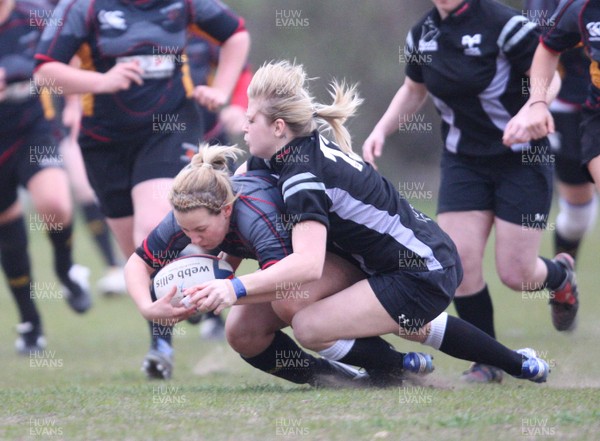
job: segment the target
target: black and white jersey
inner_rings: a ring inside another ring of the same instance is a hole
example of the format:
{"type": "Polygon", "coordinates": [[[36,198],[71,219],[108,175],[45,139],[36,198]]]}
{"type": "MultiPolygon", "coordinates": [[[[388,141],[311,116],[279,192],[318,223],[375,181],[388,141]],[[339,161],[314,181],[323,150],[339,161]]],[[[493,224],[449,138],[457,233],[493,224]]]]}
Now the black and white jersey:
{"type": "Polygon", "coordinates": [[[588,97],[585,103],[585,107],[596,110],[600,109],[600,2],[587,0],[563,0],[559,5],[552,19],[554,25],[544,35],[541,42],[547,49],[555,53],[561,53],[566,50],[575,47],[582,42],[591,61],[590,68],[591,86],[588,90],[588,97]]]}
{"type": "Polygon", "coordinates": [[[297,138],[281,149],[267,161],[252,157],[248,163],[249,170],[266,167],[279,175],[279,185],[286,207],[287,220],[294,224],[302,221],[313,220],[324,224],[328,230],[328,245],[352,256],[367,274],[401,271],[431,271],[455,265],[457,257],[454,244],[433,220],[412,207],[392,184],[355,154],[348,155],[342,152],[337,145],[327,140],[316,131],[309,136],[297,138]]]}
{"type": "MultiPolygon", "coordinates": [[[[505,126],[526,102],[529,96],[527,75],[539,38],[539,30],[522,13],[492,0],[466,0],[443,20],[435,7],[409,31],[405,47],[406,75],[411,79],[426,86],[442,119],[442,134],[446,148],[450,152],[474,156],[504,154],[507,149],[502,143],[502,137],[505,126]]],[[[512,149],[518,151],[528,148],[529,143],[512,145],[512,149]]]]}
{"type": "MultiPolygon", "coordinates": [[[[290,235],[291,226],[286,222],[283,200],[277,186],[277,180],[267,172],[257,171],[241,175],[237,175],[232,178],[233,189],[238,195],[233,207],[229,231],[219,249],[233,256],[258,260],[261,269],[265,269],[290,254],[292,250],[290,235]]],[[[191,243],[190,239],[184,234],[171,211],[151,233],[135,251],[151,268],[160,268],[179,256],[180,252],[191,243]]]]}

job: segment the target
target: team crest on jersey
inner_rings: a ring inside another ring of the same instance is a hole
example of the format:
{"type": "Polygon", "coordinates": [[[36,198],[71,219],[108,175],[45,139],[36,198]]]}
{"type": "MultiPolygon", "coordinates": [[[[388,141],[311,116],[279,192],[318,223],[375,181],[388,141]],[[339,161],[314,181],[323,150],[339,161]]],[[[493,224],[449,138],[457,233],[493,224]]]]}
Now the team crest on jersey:
{"type": "Polygon", "coordinates": [[[100,28],[106,30],[111,29],[122,30],[126,30],[127,26],[123,11],[115,10],[117,11],[112,11],[100,10],[98,14],[98,20],[100,24],[100,28]]]}
{"type": "Polygon", "coordinates": [[[476,34],[472,36],[470,35],[462,35],[461,43],[464,48],[464,54],[470,56],[482,56],[481,51],[478,45],[480,45],[482,41],[482,37],[481,34],[476,34]]]}
{"type": "Polygon", "coordinates": [[[600,41],[600,22],[590,22],[586,24],[586,29],[589,35],[589,40],[592,41],[600,41]]]}
{"type": "Polygon", "coordinates": [[[440,31],[435,25],[429,16],[422,27],[421,31],[421,35],[418,47],[419,51],[424,52],[433,52],[438,50],[438,44],[437,40],[440,35],[440,31]]]}

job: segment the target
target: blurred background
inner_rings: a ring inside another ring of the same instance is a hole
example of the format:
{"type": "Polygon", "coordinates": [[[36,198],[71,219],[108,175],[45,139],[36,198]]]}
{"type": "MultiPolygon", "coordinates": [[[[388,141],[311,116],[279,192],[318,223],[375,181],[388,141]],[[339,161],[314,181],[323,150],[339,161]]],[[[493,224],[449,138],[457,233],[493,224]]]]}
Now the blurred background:
{"type": "MultiPolygon", "coordinates": [[[[229,5],[244,17],[252,39],[250,61],[254,69],[271,59],[293,59],[304,65],[310,77],[318,78],[311,86],[312,93],[322,102],[329,103],[331,99],[326,91],[331,78],[345,79],[351,83],[358,82],[360,92],[365,101],[356,117],[347,122],[353,138],[354,151],[360,153],[364,141],[385,110],[403,81],[405,65],[401,56],[406,36],[411,26],[434,6],[430,1],[422,0],[327,0],[225,0],[229,5]]],[[[428,102],[420,114],[387,140],[383,158],[378,163],[380,171],[394,182],[419,182],[423,190],[436,199],[439,173],[438,163],[442,150],[439,126],[440,120],[431,102],[428,102]]],[[[502,1],[521,11],[520,1],[502,1]]]]}

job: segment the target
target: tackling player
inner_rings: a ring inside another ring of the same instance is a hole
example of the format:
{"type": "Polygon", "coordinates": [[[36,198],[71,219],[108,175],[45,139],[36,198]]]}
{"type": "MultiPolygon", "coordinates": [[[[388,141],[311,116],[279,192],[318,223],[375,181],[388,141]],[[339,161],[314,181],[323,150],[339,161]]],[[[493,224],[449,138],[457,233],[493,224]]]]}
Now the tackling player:
{"type": "Polygon", "coordinates": [[[215,280],[183,291],[200,310],[220,310],[235,303],[238,299],[272,292],[280,282],[308,283],[324,276],[324,264],[327,247],[351,257],[368,276],[344,290],[310,305],[295,313],[292,324],[295,336],[302,346],[318,352],[326,358],[365,368],[366,372],[397,369],[404,361],[395,353],[384,351],[388,344],[378,336],[391,333],[428,345],[455,357],[496,366],[516,377],[544,382],[549,371],[547,363],[530,350],[512,351],[469,323],[442,312],[447,308],[462,277],[462,269],[454,244],[435,222],[415,209],[399,195],[394,186],[351,150],[351,139],[342,122],[354,114],[361,101],[356,94],[356,90],[334,82],[332,86],[333,105],[316,104],[305,85],[306,75],[302,67],[283,61],[264,65],[254,75],[248,91],[249,103],[245,137],[252,157],[247,169],[266,168],[279,176],[278,184],[286,206],[286,214],[293,225],[291,254],[263,271],[228,280],[215,280]],[[324,138],[317,129],[320,122],[331,129],[338,145],[324,138]]]}
{"type": "MultiPolygon", "coordinates": [[[[189,310],[173,307],[169,302],[176,290],[154,303],[147,292],[151,275],[179,254],[190,243],[207,250],[222,250],[231,266],[236,269],[243,258],[256,259],[263,272],[292,253],[288,222],[283,214],[284,205],[274,177],[268,171],[257,171],[229,178],[228,165],[241,151],[231,147],[214,146],[201,148],[199,153],[193,157],[190,165],[183,169],[175,179],[170,198],[173,209],[130,258],[126,266],[126,275],[129,292],[143,316],[149,320],[181,319],[187,317],[189,310]]],[[[313,357],[300,349],[293,340],[280,330],[290,324],[274,313],[274,308],[283,307],[296,310],[344,288],[364,277],[363,273],[345,260],[329,254],[324,264],[328,275],[321,280],[304,287],[302,299],[287,299],[271,302],[273,296],[250,296],[232,308],[227,318],[228,338],[234,349],[251,365],[266,372],[296,383],[323,385],[339,382],[346,384],[356,376],[357,372],[333,362],[313,357]]],[[[415,373],[425,369],[418,364],[419,359],[431,364],[429,355],[416,353],[400,354],[388,345],[382,353],[392,352],[405,360],[405,365],[394,373],[399,377],[405,369],[415,373]]],[[[165,378],[171,377],[171,357],[163,351],[156,351],[155,356],[165,378]]],[[[376,375],[369,380],[381,383],[389,379],[376,375]]]]}

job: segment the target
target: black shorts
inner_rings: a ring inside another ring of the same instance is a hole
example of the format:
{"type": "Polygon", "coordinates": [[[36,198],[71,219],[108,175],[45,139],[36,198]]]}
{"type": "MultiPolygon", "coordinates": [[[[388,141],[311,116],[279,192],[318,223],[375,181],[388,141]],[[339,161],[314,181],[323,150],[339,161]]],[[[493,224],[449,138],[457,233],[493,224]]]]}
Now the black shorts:
{"type": "Polygon", "coordinates": [[[18,186],[26,187],[30,179],[39,172],[47,168],[63,168],[63,160],[59,149],[60,137],[55,125],[47,120],[40,120],[30,131],[19,137],[17,133],[1,137],[0,141],[3,145],[0,151],[4,152],[0,156],[0,214],[18,200],[18,186]]]}
{"type": "Polygon", "coordinates": [[[588,181],[593,182],[593,180],[587,168],[587,165],[591,160],[600,155],[600,112],[587,109],[582,110],[582,122],[581,126],[582,138],[581,142],[582,146],[582,161],[581,163],[584,168],[584,172],[588,178],[588,181]]]}
{"type": "Polygon", "coordinates": [[[580,112],[553,112],[552,114],[554,119],[556,131],[554,135],[550,137],[552,146],[552,150],[556,155],[556,175],[560,181],[567,184],[576,185],[584,184],[589,181],[588,175],[581,166],[581,133],[580,126],[582,118],[580,112]]]}
{"type": "Polygon", "coordinates": [[[504,155],[484,157],[473,157],[457,155],[444,150],[441,162],[441,179],[437,213],[467,211],[492,211],[495,216],[505,221],[525,227],[543,229],[546,225],[551,204],[554,158],[549,146],[535,149],[529,152],[508,153],[504,155]]]}
{"type": "Polygon", "coordinates": [[[145,181],[162,178],[173,178],[190,160],[182,143],[199,144],[202,138],[203,130],[200,114],[193,102],[187,100],[185,105],[172,115],[178,115],[172,118],[177,123],[170,123],[168,118],[159,118],[146,129],[137,131],[130,136],[124,135],[117,140],[104,142],[81,134],[79,140],[89,181],[96,194],[104,215],[110,218],[119,218],[133,215],[133,204],[131,193],[134,186],[145,181]]]}
{"type": "Polygon", "coordinates": [[[460,261],[457,256],[458,263],[454,266],[438,270],[418,272],[397,271],[392,273],[373,275],[368,280],[370,285],[382,305],[394,321],[398,321],[400,327],[406,330],[414,332],[433,320],[448,307],[454,296],[456,288],[460,283],[463,275],[460,261]]]}

